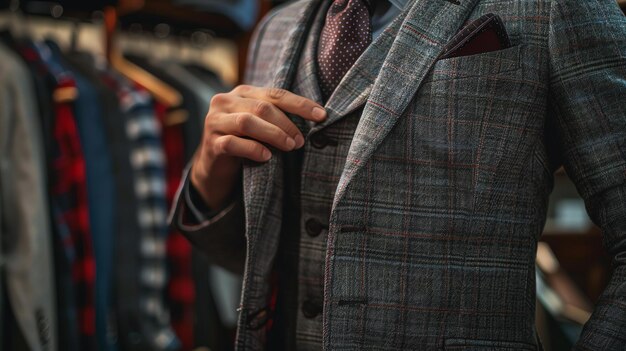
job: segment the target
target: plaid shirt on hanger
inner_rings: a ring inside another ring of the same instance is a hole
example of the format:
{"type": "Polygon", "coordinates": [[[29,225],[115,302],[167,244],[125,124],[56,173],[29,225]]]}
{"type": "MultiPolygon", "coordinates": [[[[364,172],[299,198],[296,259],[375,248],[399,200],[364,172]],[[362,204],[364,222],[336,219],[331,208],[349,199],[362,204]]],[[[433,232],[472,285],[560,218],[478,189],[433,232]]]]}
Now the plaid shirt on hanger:
{"type": "Polygon", "coordinates": [[[130,160],[135,176],[135,191],[139,204],[138,215],[140,242],[139,253],[141,260],[139,283],[142,295],[139,300],[141,313],[147,318],[142,318],[141,333],[147,340],[152,350],[178,350],[181,344],[171,327],[168,307],[164,299],[167,286],[166,251],[166,242],[168,233],[166,192],[165,157],[161,140],[161,127],[156,117],[152,98],[144,89],[124,79],[113,72],[109,72],[103,76],[107,84],[115,89],[120,100],[121,109],[127,117],[126,130],[131,146],[130,160]]]}
{"type": "MultiPolygon", "coordinates": [[[[192,271],[192,251],[190,243],[176,230],[171,229],[167,239],[167,259],[170,276],[168,283],[168,300],[171,312],[172,326],[180,340],[184,349],[193,349],[194,337],[193,333],[195,316],[194,302],[196,294],[192,271]]],[[[168,208],[172,205],[185,165],[185,156],[183,128],[181,124],[168,124],[168,107],[156,101],[155,111],[162,130],[162,142],[166,160],[166,195],[168,208]]]]}
{"type": "Polygon", "coordinates": [[[69,233],[62,238],[66,253],[71,263],[73,279],[76,291],[80,340],[80,348],[86,350],[95,349],[95,285],[96,271],[95,260],[90,229],[87,196],[87,184],[84,159],[77,127],[73,112],[72,95],[76,93],[76,84],[72,77],[61,70],[48,60],[45,51],[41,51],[36,47],[22,47],[22,55],[27,61],[39,66],[57,82],[53,94],[55,119],[53,129],[54,148],[50,173],[51,185],[51,195],[57,227],[66,228],[69,233]]]}
{"type": "Polygon", "coordinates": [[[54,128],[54,136],[59,148],[59,156],[54,162],[54,171],[56,178],[52,192],[62,210],[60,219],[65,222],[70,231],[70,235],[76,256],[72,266],[72,274],[77,287],[77,294],[79,310],[79,325],[81,336],[81,346],[88,348],[95,343],[95,312],[94,305],[96,268],[89,223],[85,170],[85,166],[76,126],[69,103],[59,103],[55,106],[56,120],[54,128]]]}

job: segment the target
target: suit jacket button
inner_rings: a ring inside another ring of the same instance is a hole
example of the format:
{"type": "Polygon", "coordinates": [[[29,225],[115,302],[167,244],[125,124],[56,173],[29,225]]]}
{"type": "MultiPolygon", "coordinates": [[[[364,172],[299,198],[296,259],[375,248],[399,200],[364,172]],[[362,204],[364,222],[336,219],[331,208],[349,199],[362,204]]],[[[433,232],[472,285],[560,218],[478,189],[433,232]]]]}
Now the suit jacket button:
{"type": "Polygon", "coordinates": [[[320,132],[313,134],[310,138],[311,144],[312,146],[318,149],[322,149],[332,143],[330,138],[325,134],[321,132],[320,132]]]}
{"type": "Polygon", "coordinates": [[[317,237],[321,233],[325,226],[316,219],[315,218],[311,218],[306,221],[305,226],[307,234],[311,237],[317,237]]]}
{"type": "Polygon", "coordinates": [[[307,300],[303,302],[302,307],[302,311],[305,318],[311,319],[316,317],[321,313],[323,308],[321,305],[310,300],[307,300]]]}

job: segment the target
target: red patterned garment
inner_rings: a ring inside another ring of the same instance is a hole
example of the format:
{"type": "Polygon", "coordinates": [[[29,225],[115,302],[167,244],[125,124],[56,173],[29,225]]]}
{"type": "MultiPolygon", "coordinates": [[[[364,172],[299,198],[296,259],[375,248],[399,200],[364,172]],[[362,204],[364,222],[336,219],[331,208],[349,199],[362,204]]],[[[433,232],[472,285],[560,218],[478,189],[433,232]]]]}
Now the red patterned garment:
{"type": "MultiPolygon", "coordinates": [[[[54,138],[57,149],[52,164],[51,176],[53,180],[51,192],[55,202],[61,211],[57,220],[64,222],[70,233],[63,245],[72,245],[75,257],[72,263],[72,276],[75,284],[78,310],[78,319],[81,348],[85,350],[95,349],[95,309],[94,305],[95,293],[94,288],[96,273],[95,261],[88,214],[85,165],[75,120],[71,101],[60,98],[55,101],[55,109],[54,138]]],[[[54,94],[59,95],[76,88],[74,81],[68,78],[60,79],[54,94]]]]}
{"type": "MultiPolygon", "coordinates": [[[[181,342],[185,351],[193,348],[194,337],[193,333],[194,317],[195,288],[192,273],[192,251],[190,243],[177,231],[172,230],[168,235],[167,244],[167,253],[169,273],[168,288],[168,295],[172,326],[181,342]]],[[[166,166],[167,198],[168,206],[172,205],[178,187],[182,177],[183,170],[185,166],[183,130],[181,124],[168,124],[168,111],[166,106],[155,102],[155,110],[162,127],[162,143],[166,158],[166,166]]]]}

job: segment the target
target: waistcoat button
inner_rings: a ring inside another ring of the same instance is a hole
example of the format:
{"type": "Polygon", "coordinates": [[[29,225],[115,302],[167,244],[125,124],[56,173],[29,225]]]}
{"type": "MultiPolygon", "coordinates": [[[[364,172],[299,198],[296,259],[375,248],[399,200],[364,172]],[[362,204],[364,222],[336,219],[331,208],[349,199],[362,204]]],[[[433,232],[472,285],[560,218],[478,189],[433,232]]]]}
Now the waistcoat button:
{"type": "Polygon", "coordinates": [[[304,316],[309,319],[317,317],[322,311],[322,307],[321,305],[310,300],[307,300],[303,302],[302,307],[302,311],[304,316]]]}
{"type": "Polygon", "coordinates": [[[318,149],[322,149],[332,143],[331,139],[325,134],[321,132],[319,132],[314,134],[310,136],[311,144],[312,146],[318,149]]]}
{"type": "Polygon", "coordinates": [[[307,234],[312,237],[316,237],[321,233],[324,228],[324,226],[318,220],[314,218],[311,218],[306,221],[305,226],[307,234]]]}

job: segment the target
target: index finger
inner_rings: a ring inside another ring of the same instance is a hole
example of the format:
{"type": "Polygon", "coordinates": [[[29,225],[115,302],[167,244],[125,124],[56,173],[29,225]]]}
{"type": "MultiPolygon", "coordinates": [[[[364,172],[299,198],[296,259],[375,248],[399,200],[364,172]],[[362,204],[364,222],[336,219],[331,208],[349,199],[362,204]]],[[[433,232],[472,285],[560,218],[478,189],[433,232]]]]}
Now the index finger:
{"type": "Polygon", "coordinates": [[[288,91],[284,89],[247,86],[240,86],[234,91],[243,97],[263,100],[273,104],[280,109],[289,113],[295,114],[307,120],[318,122],[323,121],[327,115],[325,110],[322,106],[311,100],[288,91]]]}

